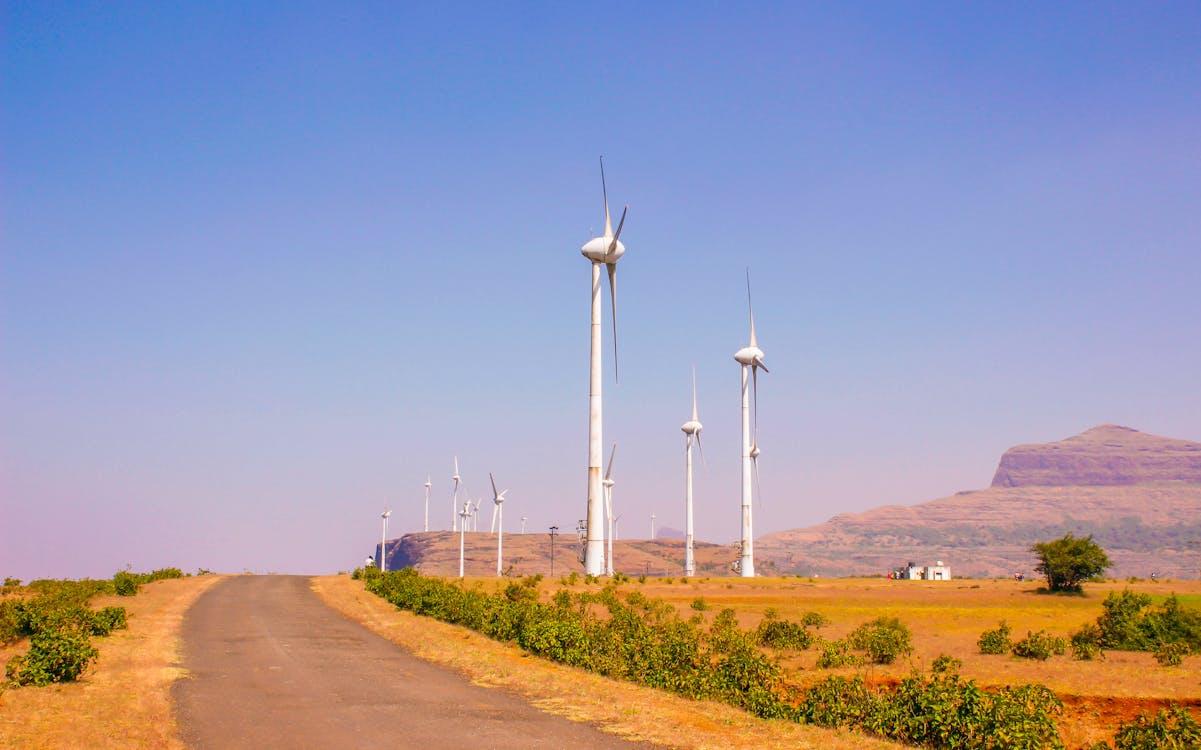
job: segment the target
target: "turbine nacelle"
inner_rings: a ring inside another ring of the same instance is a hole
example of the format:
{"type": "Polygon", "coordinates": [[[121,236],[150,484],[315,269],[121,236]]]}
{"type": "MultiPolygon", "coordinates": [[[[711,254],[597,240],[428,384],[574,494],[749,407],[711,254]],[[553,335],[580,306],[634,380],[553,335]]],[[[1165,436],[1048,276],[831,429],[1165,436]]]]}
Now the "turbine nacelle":
{"type": "Polygon", "coordinates": [[[615,240],[611,237],[597,237],[584,244],[580,252],[591,261],[608,264],[616,263],[624,255],[625,249],[620,240],[615,240]]]}
{"type": "Polygon", "coordinates": [[[766,372],[768,371],[763,362],[764,353],[758,346],[752,345],[741,349],[734,354],[734,359],[744,366],[748,366],[762,368],[766,372]]]}
{"type": "Polygon", "coordinates": [[[702,429],[702,425],[699,421],[695,420],[690,420],[681,426],[681,430],[686,434],[692,436],[698,434],[702,429]]]}

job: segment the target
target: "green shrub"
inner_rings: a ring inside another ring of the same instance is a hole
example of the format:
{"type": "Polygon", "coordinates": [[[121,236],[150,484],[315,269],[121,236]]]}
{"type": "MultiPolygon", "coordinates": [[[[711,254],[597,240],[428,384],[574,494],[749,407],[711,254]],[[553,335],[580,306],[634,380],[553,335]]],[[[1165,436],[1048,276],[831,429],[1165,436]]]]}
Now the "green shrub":
{"type": "Polygon", "coordinates": [[[1099,627],[1092,623],[1087,623],[1071,635],[1070,642],[1073,658],[1086,661],[1104,659],[1104,652],[1101,645],[1103,636],[1099,627]]]}
{"type": "Polygon", "coordinates": [[[805,650],[811,646],[813,639],[812,633],[801,624],[782,619],[765,619],[759,623],[756,632],[756,640],[759,645],[777,649],[805,650]]]}
{"type": "Polygon", "coordinates": [[[908,628],[895,617],[880,617],[858,627],[849,635],[847,640],[854,648],[866,652],[872,662],[878,664],[891,664],[899,657],[911,653],[911,634],[908,628]]]}
{"type": "Polygon", "coordinates": [[[703,597],[695,597],[690,605],[693,610],[700,611],[706,611],[712,608],[703,597]]]}
{"type": "Polygon", "coordinates": [[[1165,643],[1182,642],[1194,651],[1201,650],[1201,613],[1194,609],[1182,607],[1175,595],[1169,596],[1159,607],[1153,606],[1150,595],[1125,590],[1119,593],[1110,593],[1102,604],[1104,611],[1097,619],[1097,625],[1102,633],[1102,646],[1107,649],[1137,651],[1156,651],[1165,643]]]}
{"type": "Polygon", "coordinates": [[[977,642],[980,653],[993,655],[1009,653],[1013,646],[1010,637],[1012,630],[1003,619],[996,629],[983,632],[977,642]]]}
{"type": "Polygon", "coordinates": [[[115,593],[119,596],[133,596],[137,594],[141,584],[135,575],[127,571],[120,571],[113,575],[113,582],[115,593]]]}
{"type": "Polygon", "coordinates": [[[1173,667],[1180,666],[1183,661],[1183,657],[1189,653],[1189,647],[1180,642],[1165,643],[1154,653],[1154,657],[1161,666],[1168,667],[1173,667]]]}
{"type": "Polygon", "coordinates": [[[1114,744],[1116,750],[1159,750],[1195,748],[1201,747],[1201,726],[1183,707],[1173,706],[1160,710],[1156,715],[1142,714],[1130,722],[1121,725],[1115,735],[1114,744]]]}
{"type": "Polygon", "coordinates": [[[29,652],[13,658],[6,667],[6,677],[18,685],[44,686],[53,683],[74,681],[97,655],[98,651],[89,643],[86,635],[75,631],[53,629],[38,632],[31,637],[29,652]]]}
{"type": "Polygon", "coordinates": [[[863,664],[863,658],[850,652],[850,644],[844,640],[828,641],[823,646],[815,667],[821,669],[831,669],[852,666],[859,666],[863,664]]]}
{"type": "Polygon", "coordinates": [[[827,618],[821,614],[815,611],[809,611],[804,614],[801,619],[801,624],[807,627],[818,628],[826,626],[829,622],[827,618]]]}
{"type": "Polygon", "coordinates": [[[931,672],[934,674],[940,674],[948,672],[957,672],[962,666],[962,660],[945,654],[941,654],[932,661],[931,666],[931,672]]]}
{"type": "Polygon", "coordinates": [[[127,625],[127,614],[124,607],[108,606],[98,611],[92,611],[88,628],[92,635],[107,636],[114,630],[125,629],[127,625]]]}
{"type": "Polygon", "coordinates": [[[1028,632],[1027,637],[1012,644],[1012,652],[1015,656],[1043,661],[1047,660],[1053,655],[1065,653],[1067,648],[1065,639],[1051,635],[1042,629],[1036,632],[1028,632]]]}
{"type": "Polygon", "coordinates": [[[596,576],[591,574],[586,574],[584,578],[585,584],[594,584],[599,583],[600,579],[596,576]]]}

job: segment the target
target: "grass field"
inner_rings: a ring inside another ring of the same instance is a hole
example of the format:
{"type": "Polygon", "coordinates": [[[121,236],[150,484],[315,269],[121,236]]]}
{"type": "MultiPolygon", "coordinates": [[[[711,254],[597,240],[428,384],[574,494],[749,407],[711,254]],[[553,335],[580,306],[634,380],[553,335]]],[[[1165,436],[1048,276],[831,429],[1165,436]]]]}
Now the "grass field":
{"type": "MultiPolygon", "coordinates": [[[[171,683],[184,673],[177,665],[178,631],[184,613],[199,594],[222,578],[212,575],[158,581],[145,585],[135,597],[102,596],[90,601],[93,609],[108,605],[125,606],[128,614],[128,628],[92,641],[100,651],[98,659],[77,682],[40,687],[13,688],[0,692],[0,747],[25,748],[61,748],[65,750],[105,748],[183,749],[177,738],[169,692],[171,683]]],[[[28,646],[23,644],[0,648],[0,666],[28,646]]]]}
{"type": "MultiPolygon", "coordinates": [[[[1201,704],[1201,656],[1188,656],[1181,667],[1161,668],[1149,653],[1107,652],[1105,661],[1075,661],[1067,654],[1042,662],[1001,655],[978,654],[977,638],[1004,619],[1012,627],[1014,640],[1039,629],[1064,637],[1102,613],[1101,603],[1107,594],[1127,588],[1161,599],[1173,593],[1189,605],[1201,599],[1201,581],[1107,582],[1086,585],[1085,596],[1055,596],[1039,593],[1040,583],[1007,580],[893,581],[882,579],[804,579],[791,577],[746,579],[716,578],[691,580],[654,578],[622,584],[622,588],[671,601],[685,618],[696,613],[692,602],[701,597],[708,607],[703,614],[709,620],[724,607],[734,609],[743,628],[755,628],[767,609],[775,609],[781,617],[797,620],[806,612],[818,611],[831,622],[818,632],[829,641],[844,636],[859,624],[879,616],[896,616],[912,630],[914,653],[892,665],[826,670],[816,669],[817,649],[786,655],[781,662],[791,683],[805,686],[832,674],[863,674],[873,683],[897,681],[915,668],[926,668],[937,655],[948,654],[963,661],[962,674],[986,686],[1042,683],[1058,693],[1067,706],[1059,724],[1067,747],[1080,747],[1111,738],[1118,724],[1145,710],[1154,710],[1175,701],[1197,709],[1201,704]]],[[[468,585],[489,588],[499,585],[496,578],[468,579],[468,585]]],[[[545,597],[560,587],[559,580],[541,583],[545,597]]],[[[581,581],[572,588],[585,589],[581,581]]]]}

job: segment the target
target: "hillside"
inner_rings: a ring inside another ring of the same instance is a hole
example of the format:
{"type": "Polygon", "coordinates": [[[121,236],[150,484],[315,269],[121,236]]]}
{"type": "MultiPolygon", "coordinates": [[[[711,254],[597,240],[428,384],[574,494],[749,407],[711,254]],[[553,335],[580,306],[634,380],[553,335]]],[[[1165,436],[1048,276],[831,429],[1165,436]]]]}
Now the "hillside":
{"type": "Polygon", "coordinates": [[[1157,571],[1163,576],[1201,578],[1201,443],[1164,438],[1113,425],[1102,425],[1060,442],[1013,447],[1003,455],[991,487],[912,506],[886,506],[862,513],[838,515],[821,525],[771,534],[757,540],[757,554],[781,571],[822,575],[877,574],[911,560],[923,565],[942,559],[956,576],[1003,576],[1019,571],[1029,574],[1033,564],[1028,548],[1033,543],[1070,532],[1094,535],[1116,564],[1109,575],[1145,577],[1157,571]]]}
{"type": "MultiPolygon", "coordinates": [[[[388,570],[410,565],[428,574],[458,575],[459,533],[450,531],[412,532],[388,542],[388,570]]],[[[658,576],[677,576],[683,571],[684,541],[676,539],[636,540],[614,540],[615,570],[634,575],[645,573],[658,576]]],[[[504,565],[513,575],[549,574],[551,569],[550,535],[544,533],[506,534],[503,541],[504,565]]],[[[470,576],[495,575],[497,535],[487,532],[467,532],[464,541],[465,572],[470,576]]],[[[733,547],[697,541],[693,547],[699,576],[729,575],[729,564],[738,556],[733,547]]],[[[584,573],[578,557],[579,545],[574,534],[561,534],[556,537],[554,569],[556,575],[573,572],[584,573]]]]}

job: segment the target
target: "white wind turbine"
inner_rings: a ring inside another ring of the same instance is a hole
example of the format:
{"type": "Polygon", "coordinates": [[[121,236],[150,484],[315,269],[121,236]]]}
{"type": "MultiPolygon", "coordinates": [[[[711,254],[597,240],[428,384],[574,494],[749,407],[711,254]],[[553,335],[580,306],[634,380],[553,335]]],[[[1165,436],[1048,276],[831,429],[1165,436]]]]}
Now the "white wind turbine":
{"type": "Polygon", "coordinates": [[[454,472],[452,478],[453,483],[452,504],[452,530],[458,530],[457,516],[459,512],[458,508],[457,493],[460,481],[460,477],[457,456],[454,456],[454,472]]]}
{"type": "Polygon", "coordinates": [[[655,528],[656,514],[652,512],[650,519],[650,539],[653,540],[655,539],[655,528]]]}
{"type": "Polygon", "coordinates": [[[476,499],[473,507],[472,508],[472,532],[478,531],[478,519],[480,506],[482,502],[482,497],[476,499]]]}
{"type": "Polygon", "coordinates": [[[386,508],[381,514],[383,528],[382,533],[380,561],[379,567],[381,572],[386,572],[386,543],[388,519],[393,511],[386,508]]]}
{"type": "Polygon", "coordinates": [[[604,493],[606,533],[608,546],[606,557],[606,574],[610,576],[614,575],[613,554],[614,524],[612,502],[612,489],[615,483],[612,477],[613,464],[616,447],[616,442],[612,447],[610,457],[602,484],[604,493]]]}
{"type": "Polygon", "coordinates": [[[523,536],[526,532],[526,528],[527,516],[523,514],[521,517],[521,533],[523,536]]]}
{"type": "Polygon", "coordinates": [[[617,347],[616,336],[615,278],[617,262],[626,251],[619,239],[628,207],[624,208],[616,233],[612,229],[605,183],[602,157],[601,162],[602,190],[605,208],[605,228],[603,236],[592,239],[581,248],[581,252],[592,264],[590,375],[589,402],[589,448],[586,539],[584,554],[585,573],[600,576],[604,567],[603,490],[601,468],[603,457],[602,430],[602,361],[601,322],[602,314],[600,268],[604,264],[608,273],[614,334],[615,378],[617,373],[616,358],[617,347]]]}
{"type": "Polygon", "coordinates": [[[757,475],[757,460],[759,453],[757,442],[757,373],[759,369],[769,372],[763,363],[764,354],[757,344],[751,300],[749,274],[748,269],[747,278],[748,309],[750,325],[750,344],[735,353],[734,358],[741,366],[741,446],[742,465],[741,478],[742,482],[741,501],[742,520],[739,568],[742,577],[754,577],[753,539],[752,532],[752,471],[757,475]],[[750,374],[750,384],[754,389],[754,432],[752,436],[750,405],[748,394],[748,369],[750,374]]]}
{"type": "Polygon", "coordinates": [[[463,509],[459,514],[463,522],[459,524],[460,536],[459,563],[459,577],[464,578],[464,543],[467,520],[470,515],[470,501],[465,501],[463,509]]]}
{"type": "Polygon", "coordinates": [[[684,575],[690,577],[695,575],[695,567],[693,543],[693,489],[692,446],[695,441],[703,459],[703,450],[700,443],[700,434],[702,426],[698,419],[695,373],[695,367],[693,367],[692,378],[692,412],[691,419],[682,425],[681,430],[686,434],[686,469],[685,492],[686,514],[685,547],[685,556],[684,575]]]}
{"type": "Polygon", "coordinates": [[[424,485],[425,489],[424,520],[424,531],[429,532],[429,502],[432,483],[430,478],[427,474],[427,480],[424,485]]]}
{"type": "Polygon", "coordinates": [[[502,576],[503,572],[502,565],[503,535],[503,509],[504,495],[508,490],[498,492],[494,478],[490,472],[489,474],[494,493],[494,523],[497,533],[497,577],[502,576]]]}

